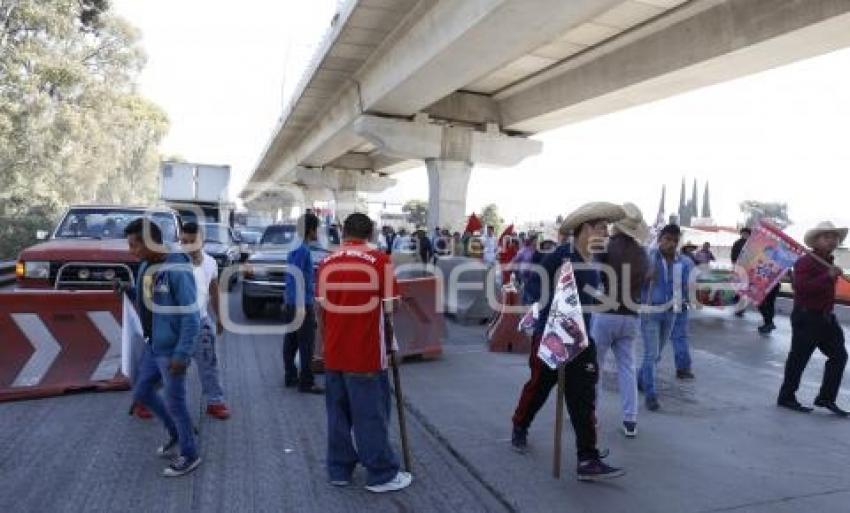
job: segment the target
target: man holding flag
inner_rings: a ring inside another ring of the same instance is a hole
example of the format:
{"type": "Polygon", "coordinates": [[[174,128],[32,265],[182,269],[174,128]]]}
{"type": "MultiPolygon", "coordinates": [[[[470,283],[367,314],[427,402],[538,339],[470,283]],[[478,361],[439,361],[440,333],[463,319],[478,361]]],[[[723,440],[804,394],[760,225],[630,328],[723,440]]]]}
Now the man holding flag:
{"type": "Polygon", "coordinates": [[[802,375],[815,349],[819,349],[827,358],[821,389],[814,402],[815,406],[824,408],[842,417],[847,417],[849,413],[837,406],[836,402],[848,356],[844,342],[844,334],[833,312],[835,302],[836,280],[844,275],[842,269],[834,265],[834,251],[847,237],[848,229],[835,227],[831,222],[824,222],[806,233],[804,241],[812,250],[795,262],[793,275],[794,307],[791,317],[792,333],[791,349],[786,363],[784,380],[778,398],[778,406],[807,414],[814,410],[799,403],[796,397],[802,375]]]}
{"type": "MultiPolygon", "coordinates": [[[[546,255],[541,264],[545,274],[545,281],[535,272],[529,283],[530,295],[535,302],[540,302],[540,313],[535,326],[533,338],[534,342],[529,361],[531,376],[523,388],[513,419],[512,447],[521,454],[527,452],[527,432],[534,418],[545,403],[552,388],[558,381],[558,372],[537,356],[547,328],[556,288],[565,278],[573,280],[578,297],[576,303],[584,308],[598,304],[598,300],[587,291],[601,289],[601,276],[594,254],[604,252],[607,242],[608,224],[625,218],[625,211],[618,205],[602,202],[587,203],[568,216],[561,226],[562,236],[572,235],[572,241],[561,245],[546,255]],[[574,277],[560,277],[559,269],[567,263],[575,267],[574,277]]],[[[575,346],[587,345],[563,365],[566,404],[576,437],[578,480],[593,481],[623,476],[624,470],[604,464],[597,446],[596,387],[599,375],[595,342],[591,339],[575,346]]],[[[583,314],[584,327],[590,326],[591,314],[585,309],[583,314]]],[[[575,322],[567,325],[566,330],[576,337],[575,322]]],[[[566,353],[566,344],[560,344],[561,351],[566,353]]],[[[555,343],[551,349],[559,349],[555,343]]]]}

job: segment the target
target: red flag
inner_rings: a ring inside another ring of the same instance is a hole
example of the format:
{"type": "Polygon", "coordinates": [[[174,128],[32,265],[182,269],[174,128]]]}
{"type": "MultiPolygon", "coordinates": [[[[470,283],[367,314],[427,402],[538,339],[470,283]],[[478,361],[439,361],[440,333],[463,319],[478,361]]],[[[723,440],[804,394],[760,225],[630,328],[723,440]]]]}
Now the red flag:
{"type": "Polygon", "coordinates": [[[802,246],[776,226],[766,221],[762,221],[753,230],[742,250],[736,265],[744,270],[747,276],[746,288],[741,290],[741,294],[750,298],[757,304],[761,303],[771,289],[776,286],[797,260],[807,252],[802,246]]]}
{"type": "Polygon", "coordinates": [[[464,232],[473,233],[481,230],[483,226],[479,218],[473,213],[469,218],[464,232]]]}
{"type": "Polygon", "coordinates": [[[506,236],[509,236],[514,234],[514,226],[515,225],[511,224],[503,231],[498,240],[503,241],[506,236]]]}

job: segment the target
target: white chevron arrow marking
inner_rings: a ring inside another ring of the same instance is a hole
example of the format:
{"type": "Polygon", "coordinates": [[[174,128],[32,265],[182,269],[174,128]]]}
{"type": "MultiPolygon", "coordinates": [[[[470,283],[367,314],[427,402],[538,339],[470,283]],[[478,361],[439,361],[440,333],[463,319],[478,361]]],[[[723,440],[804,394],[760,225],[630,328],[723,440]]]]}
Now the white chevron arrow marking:
{"type": "Polygon", "coordinates": [[[109,345],[108,349],[98,366],[91,376],[91,381],[99,381],[113,379],[121,367],[121,345],[122,341],[121,328],[111,312],[107,311],[93,311],[86,314],[109,345]]]}
{"type": "Polygon", "coordinates": [[[10,316],[21,331],[28,339],[35,351],[18,374],[11,386],[16,387],[34,386],[39,384],[60,353],[61,347],[42,320],[37,314],[25,313],[15,313],[10,316]]]}

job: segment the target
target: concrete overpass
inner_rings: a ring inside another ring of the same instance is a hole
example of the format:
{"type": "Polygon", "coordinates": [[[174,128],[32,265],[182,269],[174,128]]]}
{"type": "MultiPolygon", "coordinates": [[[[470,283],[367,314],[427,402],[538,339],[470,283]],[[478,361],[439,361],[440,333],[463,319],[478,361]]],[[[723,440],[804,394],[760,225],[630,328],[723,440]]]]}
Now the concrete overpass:
{"type": "Polygon", "coordinates": [[[473,164],[510,167],[543,150],[541,143],[528,137],[546,130],[796,61],[850,45],[850,0],[424,0],[359,0],[346,3],[336,17],[312,65],[306,72],[241,195],[250,206],[266,190],[286,184],[297,187],[306,203],[332,190],[341,216],[354,209],[359,193],[379,191],[393,184],[392,174],[425,163],[429,179],[430,225],[458,227],[466,212],[466,191],[473,164]]]}

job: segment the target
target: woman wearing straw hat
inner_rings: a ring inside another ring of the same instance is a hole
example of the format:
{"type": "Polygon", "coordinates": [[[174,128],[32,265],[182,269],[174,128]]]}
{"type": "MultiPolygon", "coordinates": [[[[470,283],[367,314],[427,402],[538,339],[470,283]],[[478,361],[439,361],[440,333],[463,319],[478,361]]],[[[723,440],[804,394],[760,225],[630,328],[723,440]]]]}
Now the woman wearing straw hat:
{"type": "Polygon", "coordinates": [[[614,352],[623,414],[623,432],[627,438],[637,437],[638,390],[635,369],[635,353],[634,342],[638,337],[640,328],[639,317],[641,290],[648,272],[648,256],[643,245],[651,235],[638,207],[630,202],[622,205],[627,217],[613,224],[613,233],[609,240],[607,252],[600,256],[600,263],[607,268],[601,275],[606,296],[613,306],[606,312],[594,314],[591,333],[597,347],[598,364],[602,369],[609,350],[614,352]]]}
{"type": "MultiPolygon", "coordinates": [[[[523,454],[527,449],[527,433],[532,420],[546,401],[551,390],[558,380],[558,371],[551,369],[537,357],[537,352],[546,324],[554,293],[559,268],[567,260],[575,263],[575,278],[581,303],[584,307],[584,324],[590,327],[590,314],[586,308],[599,302],[585,290],[600,290],[601,279],[598,267],[587,265],[594,261],[594,252],[604,249],[608,233],[608,224],[626,217],[622,207],[611,203],[595,202],[584,205],[568,216],[561,226],[562,235],[572,234],[572,241],[559,246],[544,258],[538,270],[543,272],[544,282],[538,272],[534,272],[528,284],[534,302],[543,300],[534,332],[534,342],[529,361],[532,376],[524,386],[513,419],[512,446],[523,454]]],[[[591,338],[588,347],[565,366],[564,370],[566,382],[565,401],[575,433],[578,459],[577,477],[584,482],[623,476],[623,471],[605,464],[601,459],[597,444],[596,419],[596,385],[598,381],[598,368],[595,342],[591,338]]]]}
{"type": "Polygon", "coordinates": [[[778,405],[798,412],[809,413],[814,409],[803,405],[796,398],[802,375],[815,349],[819,349],[827,358],[821,389],[814,402],[815,406],[824,408],[842,417],[847,417],[848,413],[837,406],[836,402],[848,356],[844,342],[844,334],[834,314],[836,280],[843,275],[842,269],[834,265],[834,251],[847,238],[848,228],[838,228],[830,222],[824,222],[805,233],[804,243],[811,248],[812,252],[800,258],[795,264],[793,270],[794,307],[791,315],[792,333],[791,347],[786,364],[784,380],[779,394],[778,405]]]}

